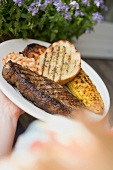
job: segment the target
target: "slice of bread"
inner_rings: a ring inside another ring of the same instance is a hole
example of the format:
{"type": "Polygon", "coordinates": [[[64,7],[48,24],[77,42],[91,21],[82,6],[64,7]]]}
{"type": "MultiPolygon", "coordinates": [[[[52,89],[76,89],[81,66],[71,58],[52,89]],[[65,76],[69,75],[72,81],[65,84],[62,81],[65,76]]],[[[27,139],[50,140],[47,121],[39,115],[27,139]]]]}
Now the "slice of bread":
{"type": "Polygon", "coordinates": [[[41,55],[40,56],[38,60],[38,64],[39,74],[45,77],[47,77],[52,80],[59,83],[60,84],[65,84],[73,79],[78,73],[81,67],[81,57],[79,52],[77,52],[74,45],[67,41],[60,40],[60,41],[54,43],[46,49],[46,51],[41,55]]]}

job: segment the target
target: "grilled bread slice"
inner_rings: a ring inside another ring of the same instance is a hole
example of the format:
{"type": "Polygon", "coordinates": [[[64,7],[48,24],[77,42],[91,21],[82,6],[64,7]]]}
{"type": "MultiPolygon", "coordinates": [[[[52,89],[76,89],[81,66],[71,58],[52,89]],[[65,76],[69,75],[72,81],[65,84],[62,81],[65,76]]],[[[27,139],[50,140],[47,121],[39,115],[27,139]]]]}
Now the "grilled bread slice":
{"type": "Polygon", "coordinates": [[[41,55],[40,56],[38,60],[36,61],[38,61],[37,65],[38,63],[39,74],[45,77],[47,77],[52,80],[60,84],[65,84],[73,79],[78,73],[80,69],[81,65],[81,57],[79,52],[77,52],[74,45],[67,41],[60,40],[60,41],[54,43],[46,49],[46,51],[41,55]]]}

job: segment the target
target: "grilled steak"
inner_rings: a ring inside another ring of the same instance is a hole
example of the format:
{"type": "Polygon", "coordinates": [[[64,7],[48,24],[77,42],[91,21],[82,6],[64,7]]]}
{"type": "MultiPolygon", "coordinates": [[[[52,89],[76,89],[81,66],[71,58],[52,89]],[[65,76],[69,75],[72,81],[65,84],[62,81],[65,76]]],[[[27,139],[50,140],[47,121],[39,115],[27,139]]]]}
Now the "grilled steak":
{"type": "Polygon", "coordinates": [[[72,94],[68,92],[69,91],[57,83],[53,82],[53,81],[39,75],[33,72],[28,69],[26,69],[19,65],[10,61],[3,67],[2,73],[5,80],[12,85],[16,86],[17,88],[24,97],[33,103],[33,104],[49,113],[53,114],[70,115],[71,111],[73,110],[77,110],[84,106],[81,101],[75,98],[72,94]]]}
{"type": "Polygon", "coordinates": [[[28,45],[27,46],[21,53],[25,56],[29,58],[33,58],[37,59],[44,51],[45,53],[46,47],[43,46],[38,44],[33,43],[28,45]]]}

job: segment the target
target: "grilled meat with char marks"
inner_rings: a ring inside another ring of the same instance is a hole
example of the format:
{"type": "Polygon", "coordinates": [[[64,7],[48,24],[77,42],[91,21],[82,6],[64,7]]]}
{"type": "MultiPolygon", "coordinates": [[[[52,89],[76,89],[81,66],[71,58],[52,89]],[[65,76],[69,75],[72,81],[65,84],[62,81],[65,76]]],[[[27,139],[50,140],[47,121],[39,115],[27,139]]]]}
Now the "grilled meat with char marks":
{"type": "Polygon", "coordinates": [[[17,88],[24,97],[30,101],[35,105],[40,108],[52,114],[58,114],[72,116],[70,115],[72,110],[77,110],[84,106],[82,102],[76,98],[70,93],[69,93],[67,89],[66,89],[62,86],[49,79],[39,75],[33,72],[28,69],[26,69],[19,65],[10,61],[3,67],[2,74],[5,80],[12,85],[16,86],[17,88]]]}
{"type": "Polygon", "coordinates": [[[39,55],[40,56],[44,51],[45,53],[46,47],[35,43],[34,43],[27,45],[27,46],[21,53],[25,56],[29,58],[33,58],[38,59],[39,55]]]}

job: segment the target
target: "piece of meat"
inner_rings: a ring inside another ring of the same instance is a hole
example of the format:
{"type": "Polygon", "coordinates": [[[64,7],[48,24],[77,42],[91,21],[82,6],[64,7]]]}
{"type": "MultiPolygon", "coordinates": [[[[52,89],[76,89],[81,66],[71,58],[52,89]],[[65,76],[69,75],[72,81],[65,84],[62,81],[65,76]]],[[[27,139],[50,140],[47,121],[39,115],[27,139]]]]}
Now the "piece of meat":
{"type": "Polygon", "coordinates": [[[34,104],[38,107],[52,114],[70,115],[70,114],[72,110],[76,110],[76,111],[82,107],[84,107],[83,103],[72,95],[73,94],[69,93],[67,89],[55,82],[39,75],[35,73],[28,69],[26,69],[19,65],[10,61],[3,67],[2,74],[5,80],[12,85],[16,86],[17,88],[23,96],[34,104]]]}
{"type": "Polygon", "coordinates": [[[27,46],[21,53],[25,56],[29,58],[33,58],[38,59],[39,55],[40,56],[44,51],[45,53],[46,47],[35,43],[34,43],[27,45],[27,46]]]}

